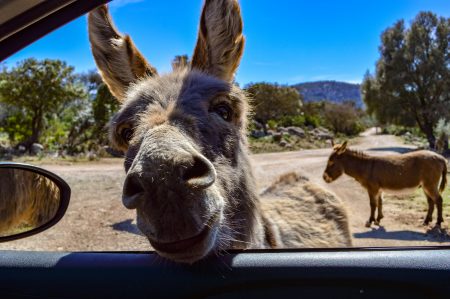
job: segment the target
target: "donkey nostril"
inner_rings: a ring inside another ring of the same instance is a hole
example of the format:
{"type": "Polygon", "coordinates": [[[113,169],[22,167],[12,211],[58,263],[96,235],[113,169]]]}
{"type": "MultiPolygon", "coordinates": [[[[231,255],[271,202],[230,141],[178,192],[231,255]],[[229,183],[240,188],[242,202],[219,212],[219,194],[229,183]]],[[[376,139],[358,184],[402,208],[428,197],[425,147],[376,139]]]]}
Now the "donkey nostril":
{"type": "Polygon", "coordinates": [[[200,188],[204,189],[212,185],[216,178],[216,174],[215,170],[213,166],[206,158],[199,156],[194,156],[194,164],[187,169],[183,174],[182,178],[190,188],[200,188]]]}
{"type": "Polygon", "coordinates": [[[129,175],[126,179],[124,185],[122,197],[122,201],[125,207],[129,209],[133,209],[137,207],[140,198],[145,191],[137,177],[134,175],[129,175]]]}

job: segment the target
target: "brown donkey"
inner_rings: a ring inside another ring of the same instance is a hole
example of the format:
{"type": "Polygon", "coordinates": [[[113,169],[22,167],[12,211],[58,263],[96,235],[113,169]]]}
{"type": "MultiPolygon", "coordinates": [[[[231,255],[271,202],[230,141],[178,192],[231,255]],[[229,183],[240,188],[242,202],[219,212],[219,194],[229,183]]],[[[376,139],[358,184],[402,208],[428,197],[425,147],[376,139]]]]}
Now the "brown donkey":
{"type": "MultiPolygon", "coordinates": [[[[185,67],[176,67],[172,74],[161,75],[147,62],[136,48],[129,36],[123,36],[115,29],[106,6],[102,6],[89,14],[89,36],[94,57],[103,79],[113,94],[122,104],[121,109],[110,122],[110,138],[113,145],[126,153],[125,168],[127,174],[123,189],[122,200],[126,208],[137,209],[137,225],[160,255],[178,262],[192,263],[219,249],[244,248],[263,248],[293,246],[314,246],[326,247],[349,246],[351,242],[346,215],[339,202],[332,195],[304,189],[307,194],[322,194],[321,202],[310,196],[312,206],[305,215],[297,215],[296,220],[312,217],[312,224],[307,218],[302,225],[292,229],[291,240],[287,240],[287,232],[281,230],[274,220],[266,216],[257,194],[248,155],[246,138],[248,103],[245,93],[233,84],[234,74],[239,64],[244,49],[244,39],[239,4],[234,0],[207,0],[203,8],[197,42],[191,64],[185,67]],[[314,226],[321,221],[323,226],[320,231],[314,226]]],[[[298,184],[308,185],[309,183],[299,180],[298,184]]]]}
{"type": "Polygon", "coordinates": [[[378,225],[383,217],[382,206],[382,193],[402,193],[410,191],[418,187],[422,187],[428,202],[428,211],[423,225],[428,225],[431,221],[435,203],[437,207],[437,223],[438,227],[443,221],[442,210],[443,199],[439,193],[442,193],[446,185],[447,163],[446,159],[434,152],[422,150],[399,155],[377,156],[367,155],[361,152],[353,150],[347,148],[347,141],[340,145],[334,145],[333,150],[329,158],[328,163],[323,175],[324,180],[329,183],[335,180],[344,173],[356,179],[368,192],[371,210],[370,217],[366,224],[369,228],[372,222],[378,225]],[[375,211],[378,206],[378,214],[375,220],[375,211]]]}

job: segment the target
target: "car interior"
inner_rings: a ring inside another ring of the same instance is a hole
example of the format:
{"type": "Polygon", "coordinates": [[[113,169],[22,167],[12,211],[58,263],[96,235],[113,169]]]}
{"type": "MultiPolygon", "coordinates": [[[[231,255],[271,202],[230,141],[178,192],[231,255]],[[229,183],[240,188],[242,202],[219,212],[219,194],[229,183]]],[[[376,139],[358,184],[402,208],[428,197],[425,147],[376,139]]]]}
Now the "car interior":
{"type": "MultiPolygon", "coordinates": [[[[370,247],[225,250],[216,256],[210,256],[192,264],[177,263],[161,257],[154,251],[103,251],[44,251],[0,250],[0,298],[265,298],[450,298],[450,246],[418,246],[414,247],[370,247]]],[[[110,1],[107,0],[80,0],[28,1],[4,0],[0,3],[0,57],[1,61],[54,30],[110,1]]],[[[6,242],[35,235],[57,224],[64,216],[74,191],[64,179],[45,169],[27,164],[0,161],[0,198],[17,187],[22,190],[44,188],[41,192],[32,192],[15,200],[33,200],[35,205],[45,205],[46,215],[38,215],[37,219],[10,229],[0,229],[0,245],[6,242]],[[46,186],[36,187],[38,181],[46,186]]],[[[205,172],[204,168],[210,164],[205,165],[194,171],[205,172]]],[[[139,187],[131,185],[130,192],[139,187]]],[[[196,181],[193,184],[210,184],[196,181]]]]}

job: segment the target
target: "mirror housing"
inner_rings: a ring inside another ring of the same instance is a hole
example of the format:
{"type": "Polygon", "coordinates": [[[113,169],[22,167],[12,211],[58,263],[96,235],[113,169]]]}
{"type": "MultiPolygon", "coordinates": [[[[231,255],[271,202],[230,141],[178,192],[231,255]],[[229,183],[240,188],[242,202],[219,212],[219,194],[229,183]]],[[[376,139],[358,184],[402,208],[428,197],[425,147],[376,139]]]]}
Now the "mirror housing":
{"type": "Polygon", "coordinates": [[[41,168],[27,164],[7,162],[0,162],[0,189],[5,189],[0,191],[0,242],[4,242],[24,238],[41,232],[51,227],[61,220],[65,213],[69,204],[71,191],[69,186],[62,178],[51,172],[41,168]]]}

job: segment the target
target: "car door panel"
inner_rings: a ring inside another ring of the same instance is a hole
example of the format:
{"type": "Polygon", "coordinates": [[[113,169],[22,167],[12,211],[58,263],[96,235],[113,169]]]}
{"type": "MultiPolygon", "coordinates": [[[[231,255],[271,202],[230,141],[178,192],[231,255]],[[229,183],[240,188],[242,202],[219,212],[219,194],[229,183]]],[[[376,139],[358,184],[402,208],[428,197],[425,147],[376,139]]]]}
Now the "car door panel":
{"type": "Polygon", "coordinates": [[[447,298],[450,293],[450,251],[445,249],[422,249],[418,250],[386,250],[284,251],[273,252],[268,251],[235,252],[206,260],[193,265],[180,265],[164,260],[153,253],[114,253],[110,252],[66,253],[5,251],[0,253],[0,270],[1,292],[17,298],[38,297],[73,298],[264,298],[283,298],[290,297],[313,298],[403,298],[447,298]]]}

